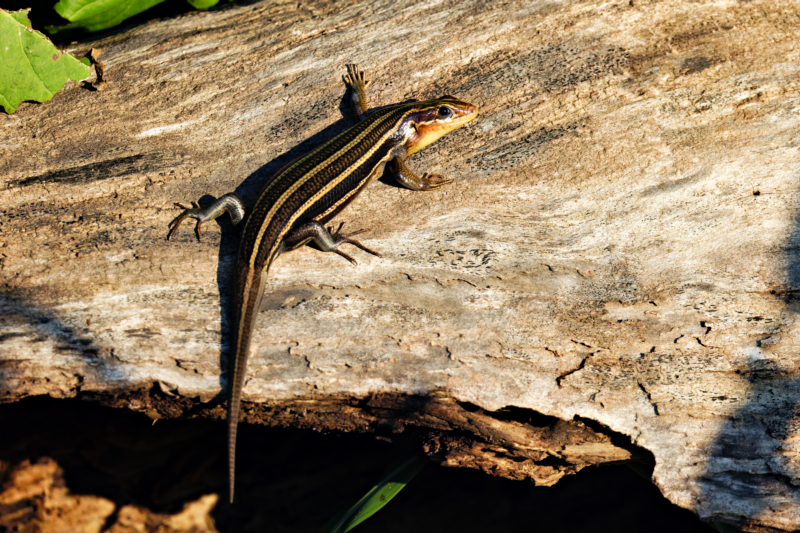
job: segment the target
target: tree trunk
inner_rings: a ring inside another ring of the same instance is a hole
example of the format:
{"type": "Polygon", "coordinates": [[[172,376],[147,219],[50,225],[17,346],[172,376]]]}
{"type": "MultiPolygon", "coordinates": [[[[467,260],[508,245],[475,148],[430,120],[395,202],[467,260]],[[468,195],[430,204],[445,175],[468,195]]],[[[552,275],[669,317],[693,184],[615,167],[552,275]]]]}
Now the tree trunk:
{"type": "Polygon", "coordinates": [[[800,6],[795,2],[598,2],[441,2],[270,2],[233,6],[137,26],[76,48],[103,47],[108,88],[98,92],[74,83],[46,104],[23,104],[14,115],[1,117],[0,262],[3,285],[0,331],[0,391],[5,402],[32,395],[91,396],[158,417],[223,414],[237,229],[226,220],[205,226],[201,244],[188,226],[167,243],[166,226],[180,211],[172,206],[235,190],[249,203],[274,170],[350,125],[341,79],[345,63],[357,62],[368,74],[372,107],[450,94],[480,106],[480,117],[408,160],[411,168],[452,177],[455,182],[434,192],[411,192],[383,179],[371,187],[336,220],[371,231],[362,242],[383,254],[381,259],[355,250],[358,266],[308,247],[284,255],[273,265],[247,373],[244,418],[248,422],[366,432],[411,441],[438,461],[547,485],[590,464],[655,456],[654,481],[666,497],[706,518],[757,531],[800,529],[800,440],[798,366],[800,362],[798,185],[800,113],[800,6]]]}

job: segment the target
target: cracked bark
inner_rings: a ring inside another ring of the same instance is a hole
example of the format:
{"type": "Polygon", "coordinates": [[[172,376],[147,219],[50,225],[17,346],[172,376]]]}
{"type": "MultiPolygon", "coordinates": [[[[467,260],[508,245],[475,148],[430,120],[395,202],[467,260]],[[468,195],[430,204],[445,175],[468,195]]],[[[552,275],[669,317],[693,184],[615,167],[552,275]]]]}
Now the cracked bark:
{"type": "Polygon", "coordinates": [[[226,221],[205,227],[204,242],[196,243],[190,230],[165,243],[166,225],[176,214],[171,205],[236,190],[249,202],[271,172],[344,128],[341,74],[345,62],[358,61],[373,80],[372,106],[450,93],[481,106],[480,118],[410,159],[415,169],[453,176],[455,184],[434,193],[413,193],[379,181],[338,218],[371,231],[365,242],[384,258],[359,255],[357,269],[309,248],[283,255],[274,267],[254,341],[245,394],[245,421],[372,433],[391,439],[405,438],[440,461],[548,483],[585,465],[640,453],[626,438],[655,457],[654,481],[668,499],[709,518],[757,531],[800,529],[797,458],[798,330],[795,319],[800,281],[797,203],[800,10],[793,2],[615,4],[590,2],[437,5],[275,2],[232,7],[131,28],[84,47],[103,47],[107,90],[93,93],[74,84],[45,105],[27,104],[2,121],[0,263],[3,285],[0,331],[0,389],[4,402],[33,395],[94,397],[158,417],[220,415],[230,305],[230,273],[237,249],[236,232],[226,221]],[[505,408],[554,418],[541,427],[502,417],[505,408]],[[579,440],[546,439],[542,427],[579,440]]]}
{"type": "Polygon", "coordinates": [[[637,384],[639,388],[646,397],[648,401],[650,401],[653,408],[654,413],[656,416],[660,416],[658,410],[658,404],[653,402],[652,401],[652,397],[645,387],[641,382],[637,382],[637,384]]]}

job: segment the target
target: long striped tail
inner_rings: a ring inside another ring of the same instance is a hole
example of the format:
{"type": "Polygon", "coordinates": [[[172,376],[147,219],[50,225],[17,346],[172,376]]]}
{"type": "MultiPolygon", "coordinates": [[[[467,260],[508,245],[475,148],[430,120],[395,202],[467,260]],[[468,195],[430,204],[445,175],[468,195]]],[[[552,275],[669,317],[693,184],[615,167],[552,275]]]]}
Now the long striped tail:
{"type": "Polygon", "coordinates": [[[249,356],[252,334],[261,304],[267,274],[266,269],[259,274],[251,275],[251,285],[248,290],[243,291],[243,300],[237,314],[233,356],[231,363],[230,382],[230,396],[228,404],[228,450],[229,486],[230,502],[233,503],[234,493],[236,442],[242,391],[244,386],[247,362],[249,356]]]}

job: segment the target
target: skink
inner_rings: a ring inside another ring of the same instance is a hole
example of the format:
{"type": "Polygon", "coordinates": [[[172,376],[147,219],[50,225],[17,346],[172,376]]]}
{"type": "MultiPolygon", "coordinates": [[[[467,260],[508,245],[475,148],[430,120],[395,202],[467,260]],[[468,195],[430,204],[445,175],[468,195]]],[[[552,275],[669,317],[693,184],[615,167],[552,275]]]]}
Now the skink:
{"type": "MultiPolygon", "coordinates": [[[[236,440],[240,405],[252,335],[263,294],[267,272],[277,256],[312,241],[324,252],[334,252],[356,265],[356,260],[338,248],[341,244],[348,243],[376,256],[381,256],[352,238],[365,230],[348,233],[341,233],[342,224],[335,232],[324,226],[360,194],[369,183],[379,178],[387,166],[401,185],[413,190],[433,190],[452,181],[439,175],[416,176],[405,164],[405,158],[427,146],[442,136],[474,119],[478,111],[475,106],[448,95],[432,100],[394,105],[368,113],[366,90],[370,84],[357,66],[350,63],[343,79],[352,92],[352,102],[360,122],[317,148],[283,167],[265,184],[245,221],[235,269],[236,313],[233,335],[231,369],[229,376],[228,430],[229,478],[230,501],[233,502],[236,440]]],[[[204,209],[192,201],[192,207],[174,204],[185,211],[169,224],[168,240],[187,217],[196,219],[195,233],[199,241],[201,224],[215,219],[227,212],[235,225],[245,218],[245,207],[238,195],[229,192],[204,209]]]]}

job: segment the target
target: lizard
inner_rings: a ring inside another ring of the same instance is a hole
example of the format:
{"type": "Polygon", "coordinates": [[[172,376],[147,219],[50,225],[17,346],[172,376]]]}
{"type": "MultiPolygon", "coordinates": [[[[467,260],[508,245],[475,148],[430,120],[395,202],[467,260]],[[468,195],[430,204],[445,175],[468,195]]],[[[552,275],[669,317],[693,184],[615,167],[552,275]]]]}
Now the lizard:
{"type": "Polygon", "coordinates": [[[338,248],[345,242],[377,257],[381,255],[352,238],[366,230],[342,233],[343,222],[336,231],[324,225],[345,208],[372,182],[381,177],[387,168],[401,185],[415,191],[431,191],[453,181],[438,174],[417,176],[404,162],[407,157],[432,143],[442,136],[474,119],[478,112],[477,107],[449,95],[434,99],[393,105],[368,112],[367,89],[371,83],[356,64],[347,64],[343,79],[347,89],[351,89],[351,102],[359,119],[357,123],[313,150],[284,166],[264,184],[254,205],[246,214],[245,202],[235,193],[225,194],[204,209],[194,201],[190,207],[175,203],[183,212],[169,224],[168,241],[186,218],[196,219],[195,234],[200,242],[202,224],[228,213],[234,226],[245,220],[235,268],[234,281],[236,307],[228,382],[230,391],[227,411],[229,494],[232,504],[234,492],[236,440],[240,406],[252,336],[263,295],[266,277],[271,264],[281,253],[295,249],[313,241],[322,252],[335,252],[355,265],[357,260],[338,248]]]}

